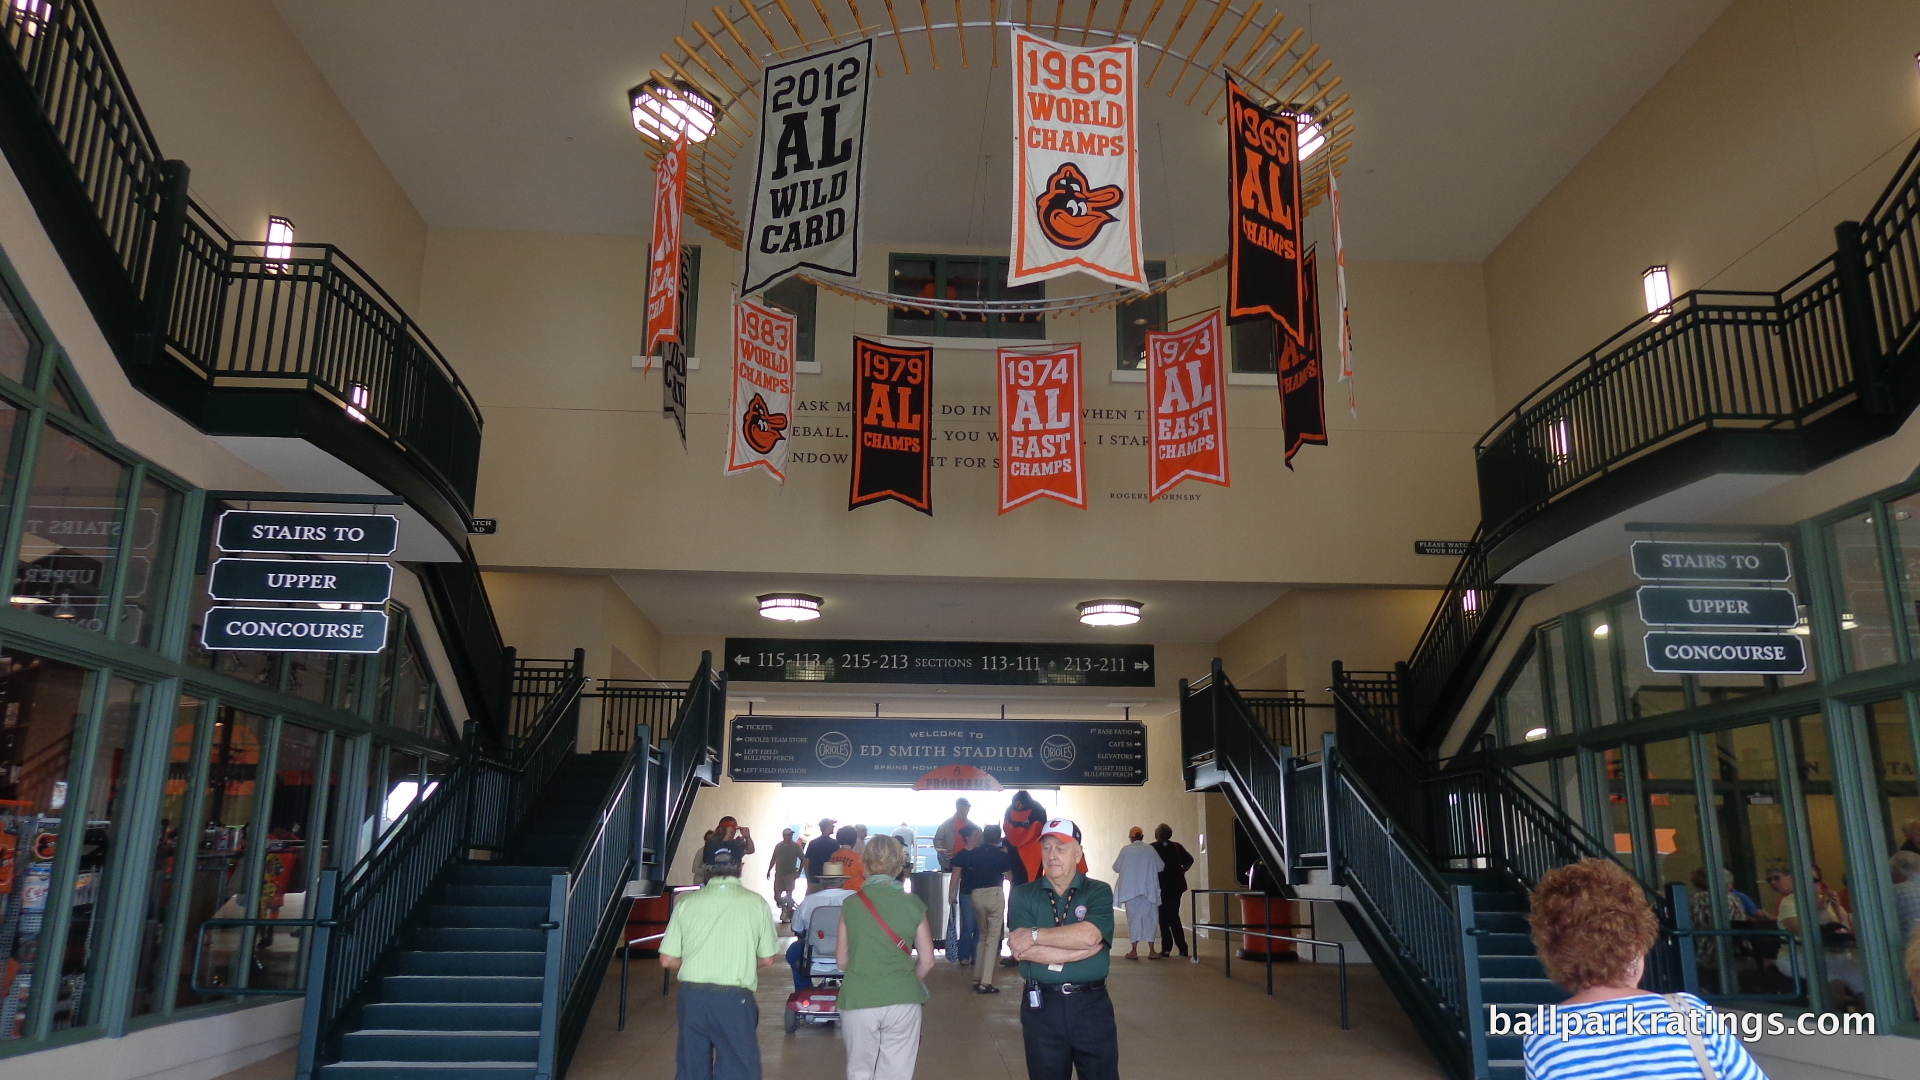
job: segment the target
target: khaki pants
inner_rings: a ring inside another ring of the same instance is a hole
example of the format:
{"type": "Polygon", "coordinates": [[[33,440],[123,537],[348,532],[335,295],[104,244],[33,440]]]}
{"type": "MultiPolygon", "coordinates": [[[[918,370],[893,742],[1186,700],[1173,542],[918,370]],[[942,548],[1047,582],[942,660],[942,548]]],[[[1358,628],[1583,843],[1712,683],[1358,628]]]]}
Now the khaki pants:
{"type": "Polygon", "coordinates": [[[847,1080],[912,1080],[920,1042],[923,1006],[916,1004],[900,1004],[880,1007],[842,1010],[841,1023],[847,1055],[847,1080]]]}
{"type": "Polygon", "coordinates": [[[974,889],[969,895],[979,933],[975,949],[974,979],[977,984],[992,985],[995,971],[998,965],[1003,924],[1003,893],[1001,887],[974,889]]]}

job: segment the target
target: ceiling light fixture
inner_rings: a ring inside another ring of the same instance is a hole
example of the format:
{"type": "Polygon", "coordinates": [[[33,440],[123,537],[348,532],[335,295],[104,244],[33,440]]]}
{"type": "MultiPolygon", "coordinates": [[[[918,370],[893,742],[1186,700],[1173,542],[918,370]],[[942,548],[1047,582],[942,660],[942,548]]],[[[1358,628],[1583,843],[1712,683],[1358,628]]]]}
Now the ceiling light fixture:
{"type": "Polygon", "coordinates": [[[1543,740],[1548,737],[1549,731],[1545,726],[1531,728],[1524,733],[1524,740],[1530,742],[1543,740]]]}
{"type": "Polygon", "coordinates": [[[1601,623],[1593,627],[1591,632],[1593,637],[1597,639],[1603,639],[1607,638],[1610,632],[1610,624],[1606,623],[1601,623]]]}
{"type": "Polygon", "coordinates": [[[1143,605],[1139,601],[1120,599],[1102,599],[1086,601],[1078,604],[1079,620],[1083,625],[1100,627],[1132,625],[1140,621],[1143,605]]]}
{"type": "Polygon", "coordinates": [[[716,125],[716,112],[713,102],[699,90],[687,82],[677,80],[670,85],[652,78],[628,91],[633,126],[641,135],[665,143],[671,143],[683,133],[691,143],[702,142],[712,134],[716,125]]]}
{"type": "Polygon", "coordinates": [[[809,621],[821,617],[822,597],[799,593],[770,593],[757,596],[759,614],[763,617],[779,621],[798,622],[809,621]]]}

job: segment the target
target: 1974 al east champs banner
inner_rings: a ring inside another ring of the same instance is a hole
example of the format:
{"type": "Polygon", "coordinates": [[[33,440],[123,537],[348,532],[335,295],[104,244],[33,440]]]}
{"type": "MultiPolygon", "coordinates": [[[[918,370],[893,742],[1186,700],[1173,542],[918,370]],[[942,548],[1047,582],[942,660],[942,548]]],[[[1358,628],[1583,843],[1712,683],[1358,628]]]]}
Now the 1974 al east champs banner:
{"type": "Polygon", "coordinates": [[[1044,496],[1084,509],[1086,505],[1086,483],[1081,424],[1082,378],[1081,346],[1074,344],[1050,352],[1034,353],[1004,347],[998,351],[1000,474],[1000,514],[1044,496]]]}
{"type": "Polygon", "coordinates": [[[787,431],[790,424],[795,362],[795,341],[798,319],[793,315],[743,298],[733,305],[733,366],[727,475],[761,468],[783,483],[789,454],[787,431]]]}
{"type": "Polygon", "coordinates": [[[1014,58],[1014,125],[1017,147],[1009,285],[1027,284],[1079,271],[1121,287],[1146,288],[1141,255],[1136,108],[1137,45],[1130,43],[1081,48],[1062,45],[1017,29],[1012,32],[1014,58]]]}
{"type": "Polygon", "coordinates": [[[1226,435],[1225,386],[1221,323],[1216,311],[1180,332],[1147,333],[1150,474],[1149,499],[1157,499],[1183,480],[1194,479],[1230,487],[1226,435]]]}
{"type": "Polygon", "coordinates": [[[653,356],[658,345],[664,340],[678,340],[681,314],[680,270],[683,214],[688,144],[684,137],[676,140],[657,164],[646,297],[646,323],[642,355],[653,356]]]}
{"type": "Polygon", "coordinates": [[[849,510],[891,498],[931,516],[930,479],[932,348],[895,345],[854,337],[854,439],[849,510]]]}
{"type": "Polygon", "coordinates": [[[737,715],[730,722],[728,777],[735,781],[755,781],[805,785],[875,785],[908,787],[930,770],[945,766],[968,765],[993,775],[1006,789],[1071,785],[1132,786],[1147,782],[1147,735],[1145,725],[1134,721],[1017,720],[737,715]]]}
{"type": "Polygon", "coordinates": [[[1297,127],[1291,117],[1259,107],[1236,83],[1228,83],[1229,182],[1232,200],[1227,319],[1235,323],[1261,318],[1272,319],[1297,340],[1303,340],[1303,288],[1300,267],[1302,244],[1301,182],[1297,149],[1297,127]]]}
{"type": "Polygon", "coordinates": [[[743,295],[754,294],[801,269],[849,278],[859,276],[864,146],[872,41],[862,40],[842,47],[766,67],[763,76],[757,171],[748,226],[743,238],[743,295]]]}

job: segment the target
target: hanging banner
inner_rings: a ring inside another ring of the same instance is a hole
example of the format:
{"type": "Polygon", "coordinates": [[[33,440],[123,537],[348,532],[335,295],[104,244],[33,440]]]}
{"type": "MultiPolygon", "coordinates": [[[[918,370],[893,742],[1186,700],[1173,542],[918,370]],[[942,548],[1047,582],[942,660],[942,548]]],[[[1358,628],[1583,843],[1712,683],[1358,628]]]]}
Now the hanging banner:
{"type": "Polygon", "coordinates": [[[1341,221],[1342,201],[1333,170],[1329,170],[1328,179],[1331,209],[1332,233],[1336,262],[1336,282],[1340,363],[1339,382],[1346,384],[1350,416],[1357,417],[1357,398],[1352,357],[1352,345],[1343,237],[1341,221]]]}
{"type": "Polygon", "coordinates": [[[726,474],[761,468],[784,484],[789,448],[786,431],[790,423],[798,319],[794,316],[743,298],[733,305],[733,369],[731,399],[731,430],[726,474]]]}
{"type": "Polygon", "coordinates": [[[1236,323],[1264,317],[1280,323],[1284,334],[1302,338],[1301,193],[1297,154],[1297,130],[1292,117],[1262,109],[1234,83],[1229,82],[1229,174],[1232,209],[1227,321],[1236,323]]]}
{"type": "Polygon", "coordinates": [[[864,141],[872,41],[862,40],[846,46],[766,67],[763,85],[757,172],[749,224],[743,239],[743,295],[757,293],[800,269],[850,278],[859,276],[864,141]]]}
{"type": "Polygon", "coordinates": [[[930,515],[931,375],[932,347],[899,347],[855,337],[854,430],[850,509],[892,498],[930,515]]]}
{"type": "Polygon", "coordinates": [[[1288,468],[1301,445],[1308,443],[1323,445],[1328,441],[1325,412],[1321,333],[1319,320],[1316,247],[1308,249],[1302,263],[1302,278],[1305,283],[1302,325],[1306,331],[1303,341],[1296,341],[1283,330],[1279,331],[1278,350],[1278,380],[1286,445],[1285,462],[1288,468]]]}
{"type": "Polygon", "coordinates": [[[664,341],[660,346],[663,374],[663,415],[675,421],[683,451],[686,447],[687,394],[686,389],[688,367],[684,351],[679,341],[664,341]]]}
{"type": "Polygon", "coordinates": [[[680,275],[682,228],[688,141],[683,137],[677,140],[656,165],[652,228],[646,301],[646,322],[643,355],[652,356],[662,340],[679,340],[681,305],[680,275]]]}
{"type": "Polygon", "coordinates": [[[1221,324],[1217,315],[1211,315],[1178,333],[1147,333],[1150,467],[1149,500],[1157,499],[1183,480],[1191,478],[1230,487],[1224,407],[1225,378],[1221,324]]]}
{"type": "Polygon", "coordinates": [[[1081,428],[1082,358],[1079,344],[1043,354],[1003,348],[998,352],[1000,473],[1000,514],[1044,496],[1082,509],[1086,508],[1084,459],[1081,428]]]}
{"type": "Polygon", "coordinates": [[[1132,43],[1083,48],[1064,46],[1016,29],[1013,33],[1015,134],[1018,143],[1009,285],[1027,284],[1079,271],[1118,286],[1144,289],[1147,283],[1141,259],[1135,88],[1138,47],[1132,43]]]}

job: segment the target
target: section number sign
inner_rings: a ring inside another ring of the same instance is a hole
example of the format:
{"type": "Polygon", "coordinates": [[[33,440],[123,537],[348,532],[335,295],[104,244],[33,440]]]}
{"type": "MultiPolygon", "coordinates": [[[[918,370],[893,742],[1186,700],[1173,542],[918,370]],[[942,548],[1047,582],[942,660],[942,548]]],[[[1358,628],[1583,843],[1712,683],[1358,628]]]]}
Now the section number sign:
{"type": "Polygon", "coordinates": [[[910,641],[823,639],[727,638],[726,671],[731,681],[1147,687],[1156,685],[1153,645],[910,641]]]}

